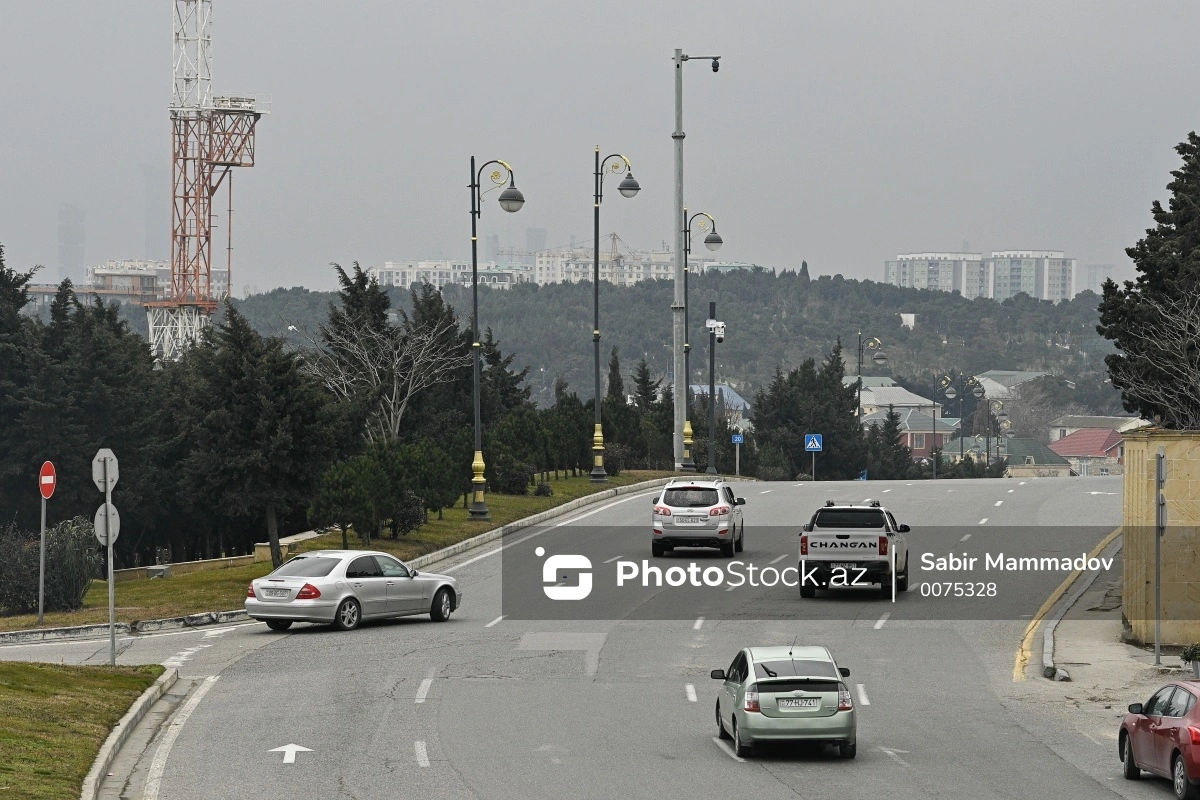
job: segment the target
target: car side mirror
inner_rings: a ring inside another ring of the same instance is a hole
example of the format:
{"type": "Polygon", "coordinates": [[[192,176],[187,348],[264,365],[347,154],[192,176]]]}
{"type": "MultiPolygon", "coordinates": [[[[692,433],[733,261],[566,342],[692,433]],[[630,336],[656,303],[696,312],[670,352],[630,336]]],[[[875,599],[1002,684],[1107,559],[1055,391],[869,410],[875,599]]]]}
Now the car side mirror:
{"type": "Polygon", "coordinates": [[[410,577],[415,577],[419,574],[417,569],[410,569],[410,577]]]}
{"type": "Polygon", "coordinates": [[[723,669],[715,669],[710,672],[710,677],[715,680],[725,680],[726,677],[723,669]]]}
{"type": "Polygon", "coordinates": [[[1128,706],[1128,711],[1133,714],[1143,714],[1143,703],[1133,703],[1128,706]]]}
{"type": "Polygon", "coordinates": [[[905,533],[910,532],[910,527],[906,524],[902,524],[898,526],[898,532],[905,533]]]}
{"type": "Polygon", "coordinates": [[[736,504],[740,506],[742,506],[746,504],[746,502],[745,498],[739,497],[737,498],[736,499],[736,504]]]}
{"type": "Polygon", "coordinates": [[[801,529],[805,532],[811,532],[812,530],[812,524],[810,523],[804,523],[801,529]]]}
{"type": "Polygon", "coordinates": [[[850,677],[850,671],[848,668],[840,667],[839,666],[838,670],[841,677],[850,677]]]}

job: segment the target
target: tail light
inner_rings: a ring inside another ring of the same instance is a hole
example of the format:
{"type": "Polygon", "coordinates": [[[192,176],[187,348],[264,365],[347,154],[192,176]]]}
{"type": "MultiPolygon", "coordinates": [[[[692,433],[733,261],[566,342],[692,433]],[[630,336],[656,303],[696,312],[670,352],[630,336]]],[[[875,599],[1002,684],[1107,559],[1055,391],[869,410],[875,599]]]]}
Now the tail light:
{"type": "Polygon", "coordinates": [[[878,549],[879,555],[884,556],[888,555],[888,547],[889,545],[887,536],[879,536],[878,549]]]}
{"type": "Polygon", "coordinates": [[[1193,726],[1188,726],[1188,732],[1190,736],[1190,740],[1191,744],[1200,746],[1200,728],[1193,726]]]}
{"type": "Polygon", "coordinates": [[[728,506],[718,506],[711,509],[709,513],[710,517],[729,515],[731,508],[728,506]]]}
{"type": "Polygon", "coordinates": [[[744,704],[743,710],[747,712],[761,712],[759,697],[756,685],[752,685],[745,693],[744,704]]]}
{"type": "Polygon", "coordinates": [[[654,513],[663,516],[670,517],[672,514],[670,508],[664,506],[660,506],[656,505],[654,508],[654,513]]]}
{"type": "Polygon", "coordinates": [[[305,583],[296,596],[296,600],[307,600],[316,599],[321,597],[321,593],[316,587],[309,583],[305,583]]]}
{"type": "Polygon", "coordinates": [[[659,536],[663,535],[663,531],[660,529],[654,529],[653,531],[654,535],[659,535],[659,536]]]}
{"type": "Polygon", "coordinates": [[[853,701],[849,689],[842,683],[839,688],[838,699],[838,711],[848,711],[853,710],[853,701]]]}
{"type": "Polygon", "coordinates": [[[804,556],[808,555],[808,539],[807,535],[802,535],[800,539],[800,554],[804,556]]]}
{"type": "Polygon", "coordinates": [[[249,598],[256,598],[256,596],[253,583],[250,583],[247,590],[246,597],[249,598]]]}

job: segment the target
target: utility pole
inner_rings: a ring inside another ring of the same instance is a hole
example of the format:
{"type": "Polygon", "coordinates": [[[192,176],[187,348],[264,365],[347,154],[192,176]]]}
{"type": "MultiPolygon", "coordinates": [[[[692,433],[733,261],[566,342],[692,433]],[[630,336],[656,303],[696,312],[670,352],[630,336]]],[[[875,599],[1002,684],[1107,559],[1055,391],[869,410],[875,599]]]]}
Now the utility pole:
{"type": "Polygon", "coordinates": [[[674,296],[672,306],[674,368],[673,373],[673,415],[674,419],[673,446],[675,468],[678,472],[683,466],[684,434],[684,424],[687,414],[687,394],[689,377],[685,373],[684,345],[685,331],[684,310],[685,306],[684,289],[686,263],[684,254],[685,244],[685,232],[676,222],[684,217],[683,166],[683,143],[685,136],[683,129],[682,71],[683,63],[692,58],[711,59],[713,72],[718,72],[720,56],[689,56],[677,47],[673,57],[675,72],[675,129],[671,136],[674,142],[674,206],[672,227],[676,231],[675,242],[674,296]]]}

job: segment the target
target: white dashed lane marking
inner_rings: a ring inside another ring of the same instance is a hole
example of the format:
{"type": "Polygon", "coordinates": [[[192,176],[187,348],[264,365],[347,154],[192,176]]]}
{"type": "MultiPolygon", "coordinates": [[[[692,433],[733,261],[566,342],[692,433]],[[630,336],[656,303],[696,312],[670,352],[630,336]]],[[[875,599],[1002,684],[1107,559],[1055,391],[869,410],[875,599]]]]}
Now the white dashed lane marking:
{"type": "Polygon", "coordinates": [[[994,505],[998,507],[1002,505],[1004,501],[1002,500],[997,500],[994,505]]]}
{"type": "Polygon", "coordinates": [[[495,626],[504,619],[504,615],[501,615],[485,625],[485,628],[489,628],[495,626]]]}
{"type": "Polygon", "coordinates": [[[416,741],[414,744],[415,755],[419,767],[425,768],[430,766],[430,763],[427,751],[426,743],[423,741],[416,741]]]}
{"type": "Polygon", "coordinates": [[[877,630],[881,629],[884,625],[890,616],[890,612],[885,612],[880,619],[876,621],[873,627],[877,630]]]}
{"type": "Polygon", "coordinates": [[[970,532],[961,537],[960,541],[967,541],[971,536],[970,532]]]}
{"type": "Polygon", "coordinates": [[[693,684],[686,684],[685,691],[687,698],[690,702],[697,702],[697,696],[695,688],[693,684]]]}
{"type": "Polygon", "coordinates": [[[705,617],[701,616],[696,619],[693,626],[693,630],[700,630],[704,623],[705,617]]]}
{"type": "Polygon", "coordinates": [[[790,554],[782,554],[768,563],[771,565],[773,565],[789,557],[790,554]]]}
{"type": "Polygon", "coordinates": [[[726,743],[714,736],[712,740],[723,752],[734,760],[740,763],[745,763],[745,759],[738,757],[726,743]]]}
{"type": "Polygon", "coordinates": [[[871,705],[863,684],[859,683],[856,687],[858,694],[860,704],[864,706],[871,705]]]}
{"type": "Polygon", "coordinates": [[[989,518],[985,517],[980,520],[978,524],[981,525],[986,524],[989,518]]]}

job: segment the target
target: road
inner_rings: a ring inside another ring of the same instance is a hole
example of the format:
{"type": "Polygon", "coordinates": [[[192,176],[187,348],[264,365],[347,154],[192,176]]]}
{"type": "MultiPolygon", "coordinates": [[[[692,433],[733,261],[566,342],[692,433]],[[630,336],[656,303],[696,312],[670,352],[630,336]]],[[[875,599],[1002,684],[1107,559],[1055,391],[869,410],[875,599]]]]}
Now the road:
{"type": "MultiPolygon", "coordinates": [[[[894,605],[876,591],[801,601],[795,590],[713,591],[676,601],[666,588],[618,605],[619,619],[521,619],[528,608],[501,589],[506,581],[541,584],[532,549],[543,546],[548,554],[587,551],[595,566],[597,592],[607,591],[616,560],[648,560],[649,494],[638,494],[565,517],[565,523],[506,539],[503,554],[486,547],[430,568],[456,575],[467,593],[464,607],[445,625],[419,618],[369,625],[348,634],[300,624],[284,635],[250,624],[127,639],[120,660],[129,663],[172,660],[191,681],[219,675],[178,733],[162,774],[161,798],[387,797],[506,798],[680,797],[831,798],[878,796],[897,798],[1166,797],[1166,784],[1121,782],[1112,739],[1048,727],[1029,707],[1039,701],[1032,683],[1013,683],[1014,655],[1031,616],[1068,573],[1038,572],[1011,577],[990,607],[922,598],[915,588],[894,605]],[[828,645],[850,676],[859,710],[859,756],[852,762],[809,748],[769,747],[743,762],[715,739],[713,711],[718,685],[707,676],[747,645],[791,642],[828,645]],[[277,748],[294,743],[308,749],[287,764],[277,748]]],[[[880,499],[907,525],[915,560],[923,551],[1077,556],[1090,550],[1121,521],[1120,478],[840,483],[742,483],[735,490],[747,499],[745,562],[795,566],[796,527],[826,500],[880,499]]],[[[0,658],[102,662],[106,641],[0,648],[0,658]]],[[[679,551],[655,564],[723,563],[702,551],[679,551]]]]}

